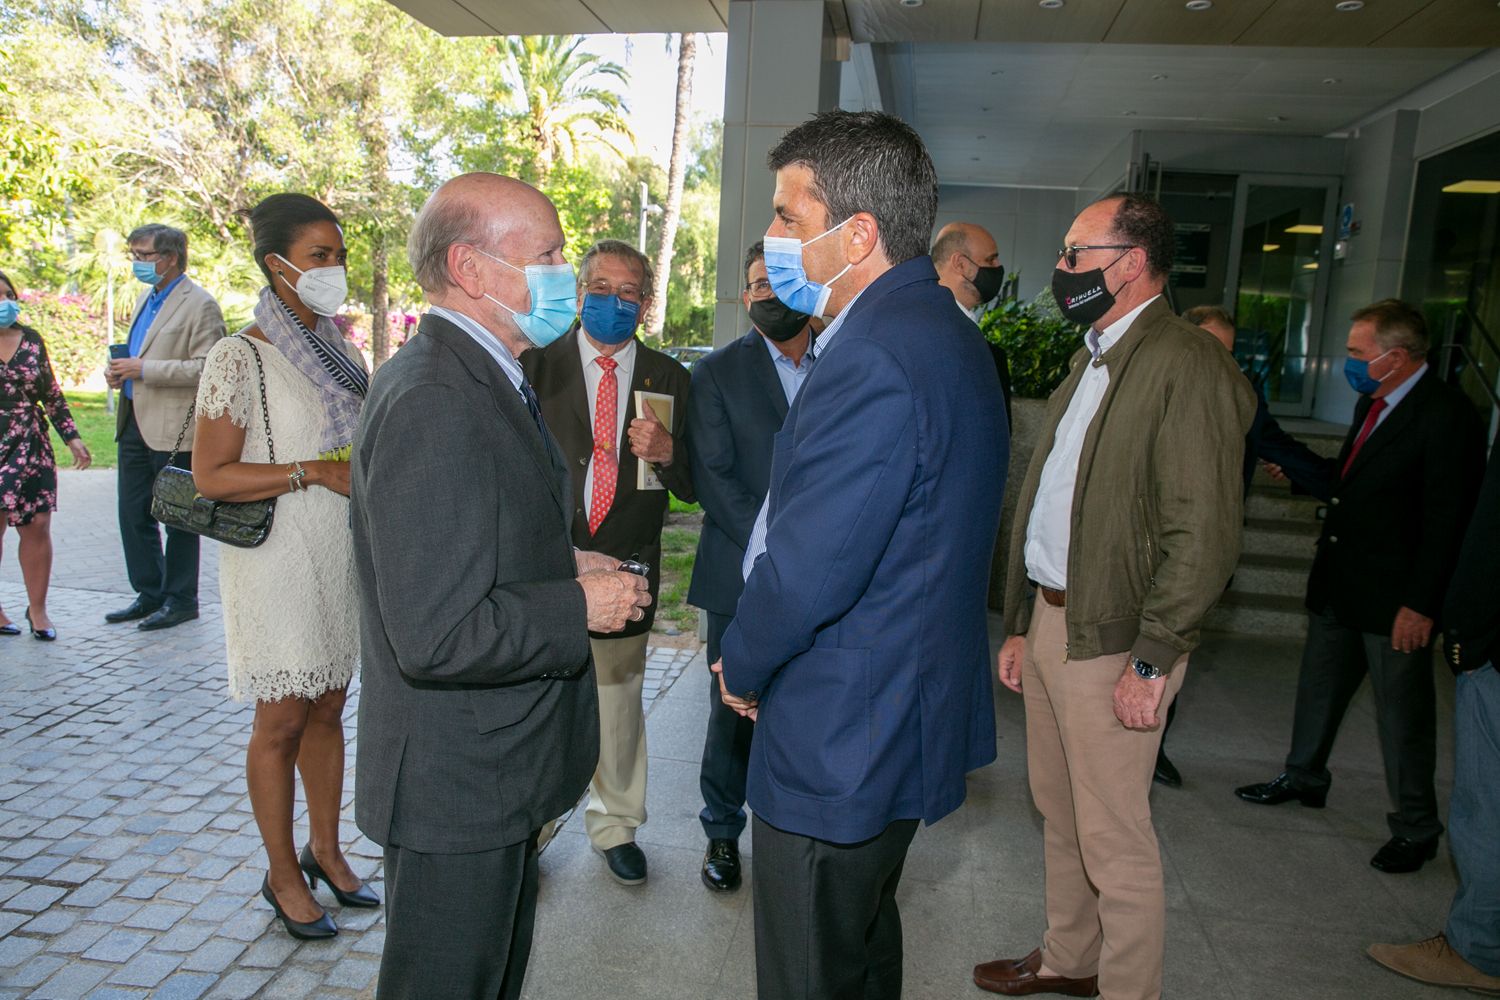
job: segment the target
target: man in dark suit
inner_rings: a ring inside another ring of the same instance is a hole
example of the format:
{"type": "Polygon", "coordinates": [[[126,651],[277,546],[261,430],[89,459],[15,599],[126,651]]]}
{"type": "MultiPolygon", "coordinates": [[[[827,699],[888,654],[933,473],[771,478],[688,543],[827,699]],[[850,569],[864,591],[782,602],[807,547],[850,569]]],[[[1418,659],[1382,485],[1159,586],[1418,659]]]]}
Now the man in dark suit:
{"type": "MultiPolygon", "coordinates": [[[[998,246],[992,234],[978,224],[954,221],[939,231],[930,253],[941,284],[952,292],[957,303],[977,327],[986,309],[1000,294],[1004,281],[1004,269],[999,262],[998,246]]],[[[985,340],[997,370],[1008,424],[1011,420],[1011,377],[1006,352],[998,344],[985,340]]]]}
{"type": "Polygon", "coordinates": [[[790,130],[768,156],[776,175],[775,216],[765,242],[768,277],[779,300],[799,312],[836,317],[816,340],[814,366],[774,442],[764,545],[721,643],[725,703],[757,719],[747,783],[753,823],[756,968],[762,1000],[839,997],[894,998],[901,992],[902,942],[895,892],[918,821],[937,822],[965,798],[965,774],[995,759],[992,688],[987,669],[986,580],[1002,497],[1008,445],[993,365],[925,254],[938,198],[934,166],[915,131],[884,113],[830,111],[790,130]]]}
{"type": "Polygon", "coordinates": [[[555,209],[539,191],[494,174],[468,174],[448,182],[429,199],[412,226],[407,256],[432,305],[412,340],[375,377],[354,444],[351,507],[361,605],[362,692],[360,707],[355,816],[362,832],[385,849],[386,933],[377,997],[392,1000],[519,997],[529,956],[537,894],[536,834],[540,826],[575,803],[596,763],[598,723],[587,633],[613,631],[642,618],[650,599],[642,578],[616,571],[617,561],[570,545],[571,484],[517,358],[526,347],[557,337],[572,319],[573,282],[555,209]]]}
{"type": "MultiPolygon", "coordinates": [[[[651,303],[652,273],[646,257],[627,243],[608,239],[593,246],[582,259],[577,292],[580,321],[576,329],[545,348],[527,352],[521,359],[570,471],[576,499],[571,516],[572,539],[577,548],[646,563],[652,599],[659,591],[662,534],[670,490],[684,500],[694,500],[683,430],[686,424],[689,375],[678,362],[636,340],[635,331],[651,303]],[[670,395],[673,400],[670,428],[636,406],[636,392],[670,395]],[[637,489],[640,464],[649,464],[655,488],[637,489]]],[[[599,693],[600,749],[584,819],[585,829],[613,878],[625,885],[641,884],[647,877],[646,857],[635,841],[635,832],[646,820],[647,754],[642,696],[647,642],[654,617],[650,609],[618,635],[593,634],[591,644],[599,693]]]]}
{"type": "Polygon", "coordinates": [[[1441,831],[1434,782],[1436,756],[1435,689],[1428,646],[1472,508],[1484,463],[1482,430],[1471,402],[1427,366],[1428,336],[1421,312],[1401,301],[1383,300],[1354,313],[1347,343],[1346,377],[1361,396],[1339,458],[1326,462],[1322,477],[1304,485],[1329,504],[1307,590],[1308,630],[1299,677],[1291,745],[1283,772],[1269,782],[1239,787],[1235,793],[1248,802],[1272,805],[1292,800],[1322,808],[1331,782],[1327,761],[1345,711],[1367,672],[1372,681],[1391,810],[1387,817],[1392,837],[1371,859],[1371,866],[1389,873],[1413,872],[1434,856],[1441,831]]]}
{"type": "MultiPolygon", "coordinates": [[[[763,243],[758,241],[746,251],[742,299],[754,328],[745,336],[703,358],[693,369],[689,411],[690,449],[694,486],[705,513],[687,601],[707,614],[707,656],[709,664],[719,660],[721,641],[742,592],[744,554],[770,479],[773,439],[811,366],[811,318],[780,303],[766,278],[763,243]]],[[[699,814],[708,843],[701,871],[702,880],[710,889],[731,891],[742,882],[738,840],[746,824],[745,787],[754,724],[723,703],[715,675],[710,674],[710,709],[700,773],[700,787],[705,805],[699,814]]]]}
{"type": "Polygon", "coordinates": [[[1449,842],[1460,881],[1442,934],[1410,945],[1375,944],[1367,951],[1376,961],[1398,973],[1424,982],[1490,994],[1500,993],[1500,859],[1494,849],[1495,830],[1500,829],[1500,671],[1500,519],[1500,442],[1492,449],[1482,488],[1445,601],[1443,620],[1446,659],[1457,676],[1454,715],[1455,770],[1449,817],[1449,842]]]}

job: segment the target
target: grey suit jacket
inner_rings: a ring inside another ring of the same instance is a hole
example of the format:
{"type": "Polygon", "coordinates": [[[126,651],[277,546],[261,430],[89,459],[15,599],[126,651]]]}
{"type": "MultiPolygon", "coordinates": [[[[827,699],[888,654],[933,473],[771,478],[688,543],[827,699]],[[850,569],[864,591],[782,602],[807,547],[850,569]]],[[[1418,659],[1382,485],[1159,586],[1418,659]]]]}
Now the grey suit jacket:
{"type": "Polygon", "coordinates": [[[540,433],[523,401],[496,362],[463,331],[437,316],[426,315],[415,338],[377,372],[352,452],[351,506],[361,610],[362,684],[355,796],[357,825],[374,842],[429,853],[473,853],[517,844],[576,803],[594,770],[598,753],[598,709],[583,593],[578,584],[569,533],[570,485],[557,447],[540,433]]]}
{"type": "MultiPolygon", "coordinates": [[[[185,276],[167,297],[143,341],[140,354],[143,364],[142,378],[135,381],[131,411],[146,446],[157,451],[171,450],[190,407],[194,403],[207,354],[226,333],[225,321],[217,301],[204,289],[185,276]]],[[[190,452],[194,441],[195,421],[189,424],[182,443],[183,452],[190,452]]],[[[138,299],[133,315],[138,314],[151,292],[148,288],[138,299]]],[[[119,412],[122,422],[127,411],[123,406],[119,412]]],[[[121,422],[117,427],[117,439],[124,428],[121,422]]]]}

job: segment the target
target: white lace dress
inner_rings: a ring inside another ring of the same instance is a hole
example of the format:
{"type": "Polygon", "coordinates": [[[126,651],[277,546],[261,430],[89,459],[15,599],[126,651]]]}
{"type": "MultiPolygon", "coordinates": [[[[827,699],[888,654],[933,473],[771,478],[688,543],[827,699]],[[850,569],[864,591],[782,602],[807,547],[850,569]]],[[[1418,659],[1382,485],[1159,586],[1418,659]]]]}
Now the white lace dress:
{"type": "MultiPolygon", "coordinates": [[[[220,590],[225,627],[230,695],[235,701],[275,701],[291,696],[310,699],[350,683],[358,654],[357,594],[348,498],[320,487],[277,497],[272,529],[265,543],[253,550],[224,545],[220,550],[220,590]]],[[[196,411],[200,418],[228,417],[247,432],[241,458],[248,462],[270,462],[254,356],[241,337],[227,337],[209,353],[200,382],[196,411]]],[[[325,410],[317,388],[272,345],[256,340],[266,377],[266,396],[278,463],[317,458],[322,446],[325,410]]],[[[360,355],[345,342],[345,352],[357,359],[360,355]]]]}

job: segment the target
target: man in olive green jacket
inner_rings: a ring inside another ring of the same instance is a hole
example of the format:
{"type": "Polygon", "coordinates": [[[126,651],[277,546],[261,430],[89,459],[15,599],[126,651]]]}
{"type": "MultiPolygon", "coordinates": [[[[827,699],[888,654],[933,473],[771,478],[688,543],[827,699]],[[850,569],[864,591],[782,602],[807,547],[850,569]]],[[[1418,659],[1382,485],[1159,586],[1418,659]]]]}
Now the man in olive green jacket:
{"type": "Polygon", "coordinates": [[[1233,572],[1240,548],[1244,440],[1256,408],[1249,385],[1222,347],[1174,314],[1162,296],[1176,243],[1172,223],[1158,204],[1140,196],[1115,196],[1088,206],[1072,224],[1052,284],[1063,314],[1090,329],[1068,377],[1055,393],[1018,502],[1004,599],[1007,638],[999,657],[1000,680],[1026,700],[1028,769],[1034,801],[1044,818],[1047,926],[1040,948],[1025,958],[985,963],[974,970],[980,987],[1009,995],[1049,992],[1124,1000],[1159,999],[1166,919],[1161,864],[1147,800],[1165,711],[1180,688],[1201,624],[1233,572]]]}

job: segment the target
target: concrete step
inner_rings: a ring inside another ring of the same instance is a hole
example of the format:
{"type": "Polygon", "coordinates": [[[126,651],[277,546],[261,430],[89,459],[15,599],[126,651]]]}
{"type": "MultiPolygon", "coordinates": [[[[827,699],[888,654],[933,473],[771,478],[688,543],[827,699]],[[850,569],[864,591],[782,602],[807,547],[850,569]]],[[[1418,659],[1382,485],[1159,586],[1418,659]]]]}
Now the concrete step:
{"type": "Polygon", "coordinates": [[[1305,593],[1307,579],[1312,565],[1312,559],[1308,557],[1254,553],[1244,553],[1241,558],[1230,585],[1231,591],[1236,593],[1300,597],[1305,593]]]}
{"type": "Polygon", "coordinates": [[[1317,509],[1322,503],[1316,498],[1303,495],[1293,495],[1286,483],[1269,483],[1262,485],[1253,485],[1246,501],[1246,515],[1252,518],[1309,521],[1316,520],[1317,509]]]}
{"type": "Polygon", "coordinates": [[[1248,635],[1304,638],[1306,633],[1306,613],[1302,597],[1259,593],[1245,593],[1232,590],[1224,594],[1216,607],[1211,610],[1204,623],[1204,630],[1248,635]]]}
{"type": "Polygon", "coordinates": [[[1294,520],[1254,517],[1247,519],[1243,532],[1242,553],[1265,555],[1292,556],[1311,560],[1314,554],[1314,546],[1322,526],[1314,520],[1294,520]]]}

